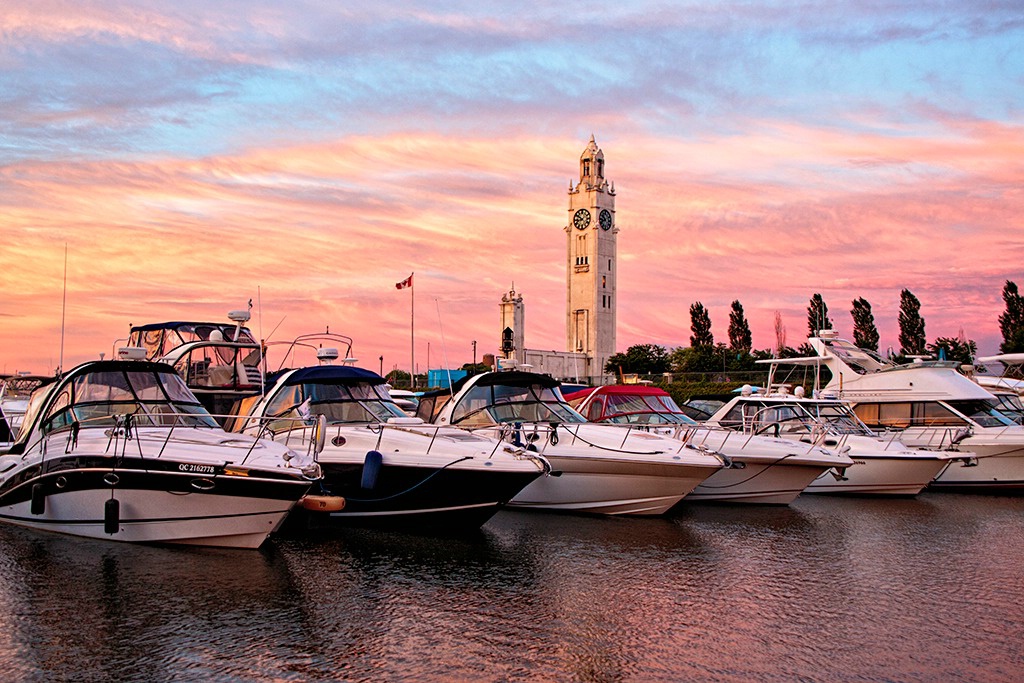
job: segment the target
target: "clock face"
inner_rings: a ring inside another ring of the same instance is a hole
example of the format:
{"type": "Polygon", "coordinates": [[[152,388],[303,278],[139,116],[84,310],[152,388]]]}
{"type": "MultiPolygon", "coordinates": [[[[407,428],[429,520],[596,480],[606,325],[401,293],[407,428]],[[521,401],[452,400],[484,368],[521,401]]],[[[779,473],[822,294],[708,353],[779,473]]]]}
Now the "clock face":
{"type": "Polygon", "coordinates": [[[591,215],[589,211],[585,209],[580,209],[574,214],[573,223],[576,228],[580,230],[586,229],[589,225],[591,220],[591,215]]]}
{"type": "Polygon", "coordinates": [[[612,226],[612,217],[611,213],[607,210],[601,210],[599,217],[599,221],[600,227],[604,230],[609,230],[612,226]]]}

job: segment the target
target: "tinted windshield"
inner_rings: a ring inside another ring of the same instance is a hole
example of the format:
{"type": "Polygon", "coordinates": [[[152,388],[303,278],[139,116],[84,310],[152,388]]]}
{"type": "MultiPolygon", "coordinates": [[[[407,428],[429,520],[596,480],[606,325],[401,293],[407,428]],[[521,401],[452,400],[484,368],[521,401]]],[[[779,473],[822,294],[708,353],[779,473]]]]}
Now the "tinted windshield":
{"type": "Polygon", "coordinates": [[[459,401],[452,412],[452,423],[475,425],[513,422],[578,423],[586,420],[566,403],[557,389],[533,384],[528,386],[509,385],[473,386],[459,401]]]}
{"type": "Polygon", "coordinates": [[[670,396],[650,395],[608,395],[606,399],[605,414],[607,420],[616,423],[644,424],[657,423],[687,424],[692,425],[697,423],[685,415],[670,396]]]}
{"type": "Polygon", "coordinates": [[[216,423],[190,392],[180,377],[169,372],[158,372],[142,370],[104,370],[81,374],[59,387],[43,421],[43,431],[50,431],[68,426],[77,421],[82,427],[111,425],[127,415],[132,415],[136,426],[175,425],[217,427],[216,423]]]}
{"type": "Polygon", "coordinates": [[[1001,412],[998,399],[963,401],[946,401],[950,407],[969,418],[982,427],[998,427],[1016,424],[1014,420],[1001,412]]]}
{"type": "Polygon", "coordinates": [[[298,407],[305,404],[311,416],[322,414],[330,424],[351,423],[380,423],[396,417],[408,417],[391,398],[385,386],[360,383],[352,385],[317,383],[304,383],[286,386],[276,393],[267,406],[265,415],[269,417],[281,417],[287,419],[275,423],[271,428],[277,430],[302,427],[305,409],[298,407]]]}
{"type": "Polygon", "coordinates": [[[1022,403],[1020,397],[1015,394],[997,394],[996,398],[998,402],[999,411],[1008,418],[1012,420],[1017,424],[1024,425],[1024,403],[1022,403]]]}

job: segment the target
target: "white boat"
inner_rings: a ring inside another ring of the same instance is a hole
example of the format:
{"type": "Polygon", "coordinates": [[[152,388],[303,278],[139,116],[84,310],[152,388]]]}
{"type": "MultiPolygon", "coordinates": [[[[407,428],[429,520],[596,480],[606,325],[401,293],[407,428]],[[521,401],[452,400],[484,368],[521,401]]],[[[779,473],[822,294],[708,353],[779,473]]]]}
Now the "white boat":
{"type": "Polygon", "coordinates": [[[947,464],[962,455],[945,452],[908,448],[893,435],[883,439],[875,434],[858,418],[849,405],[835,398],[811,398],[804,396],[802,387],[792,394],[782,387],[773,392],[755,392],[749,387],[744,387],[742,392],[717,411],[707,422],[748,434],[766,434],[804,444],[838,451],[852,458],[853,464],[839,476],[824,473],[807,486],[805,493],[849,494],[881,496],[914,496],[924,489],[947,464]]]}
{"type": "Polygon", "coordinates": [[[94,538],[130,542],[187,544],[255,548],[264,542],[309,488],[317,467],[310,456],[302,456],[281,445],[223,432],[169,366],[142,361],[100,360],[81,365],[33,392],[18,440],[0,459],[0,520],[20,526],[94,538]]]}
{"type": "Polygon", "coordinates": [[[132,326],[127,344],[131,347],[145,348],[146,359],[171,365],[211,414],[222,424],[237,400],[261,393],[263,389],[263,348],[244,324],[249,320],[249,311],[244,309],[228,313],[230,323],[183,321],[173,321],[132,326]]]}
{"type": "Polygon", "coordinates": [[[26,373],[20,373],[15,375],[0,377],[0,453],[11,447],[16,440],[26,411],[31,393],[44,383],[48,382],[53,379],[26,373]]]}
{"type": "Polygon", "coordinates": [[[1008,353],[976,358],[976,362],[987,366],[1002,365],[1002,374],[997,376],[982,374],[973,374],[973,379],[981,386],[995,394],[1002,391],[1015,393],[1020,396],[1024,396],[1024,359],[1024,353],[1008,353]]]}
{"type": "Polygon", "coordinates": [[[923,360],[897,365],[838,337],[834,331],[824,330],[808,340],[819,355],[806,361],[828,369],[832,375],[825,388],[853,405],[858,416],[872,429],[898,433],[899,438],[910,447],[960,450],[968,458],[945,468],[929,487],[939,490],[1018,492],[1024,490],[1024,427],[1002,411],[999,398],[961,373],[957,362],[923,360]]]}
{"type": "MultiPolygon", "coordinates": [[[[384,378],[360,367],[327,365],[283,371],[274,377],[265,395],[242,402],[234,429],[254,435],[265,436],[300,450],[309,448],[310,441],[317,435],[316,420],[321,418],[326,426],[325,444],[317,459],[323,473],[322,494],[344,498],[343,509],[296,510],[306,528],[359,524],[383,525],[432,532],[455,531],[479,527],[521,490],[547,471],[547,461],[523,448],[448,426],[425,425],[421,419],[407,416],[390,397],[384,378]]],[[[332,349],[321,349],[320,358],[330,358],[332,349]]]]}
{"type": "Polygon", "coordinates": [[[638,385],[612,385],[582,390],[565,396],[566,400],[590,421],[618,425],[622,428],[640,430],[669,435],[691,446],[713,450],[727,457],[731,465],[714,473],[686,497],[687,502],[724,502],[786,505],[790,503],[809,485],[827,472],[839,474],[854,463],[851,457],[816,446],[797,443],[791,440],[748,434],[741,435],[732,430],[698,423],[686,415],[667,392],[657,387],[638,385]]]}
{"type": "Polygon", "coordinates": [[[436,424],[451,425],[533,450],[550,462],[552,471],[531,483],[511,501],[509,507],[619,515],[659,515],[665,513],[710,476],[725,466],[721,457],[665,436],[589,423],[565,402],[557,381],[546,375],[517,371],[483,373],[460,380],[451,391],[422,395],[417,415],[436,424]]]}

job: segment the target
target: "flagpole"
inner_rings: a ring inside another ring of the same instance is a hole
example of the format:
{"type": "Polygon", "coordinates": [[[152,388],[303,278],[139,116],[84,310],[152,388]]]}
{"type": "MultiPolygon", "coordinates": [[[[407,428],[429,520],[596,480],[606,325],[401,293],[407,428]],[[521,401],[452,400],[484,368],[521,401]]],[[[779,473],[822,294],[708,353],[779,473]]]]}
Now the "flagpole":
{"type": "Polygon", "coordinates": [[[415,298],[414,294],[415,290],[414,273],[410,274],[411,314],[411,321],[410,325],[411,335],[411,370],[410,375],[411,385],[410,383],[411,390],[415,390],[415,345],[414,322],[414,304],[415,298]]]}

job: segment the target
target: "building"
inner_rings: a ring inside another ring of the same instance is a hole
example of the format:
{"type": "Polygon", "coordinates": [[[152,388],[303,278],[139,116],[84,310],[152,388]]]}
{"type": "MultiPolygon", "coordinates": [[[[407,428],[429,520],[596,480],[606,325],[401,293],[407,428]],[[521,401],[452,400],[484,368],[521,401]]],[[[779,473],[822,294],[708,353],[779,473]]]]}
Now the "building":
{"type": "Polygon", "coordinates": [[[600,384],[613,380],[604,371],[608,358],[616,352],[616,290],[617,268],[616,257],[618,229],[615,218],[615,186],[606,179],[604,155],[592,136],[579,161],[579,181],[569,183],[568,222],[563,229],[566,235],[566,351],[527,349],[525,345],[525,314],[522,294],[512,288],[501,300],[501,357],[562,380],[600,384]]]}

